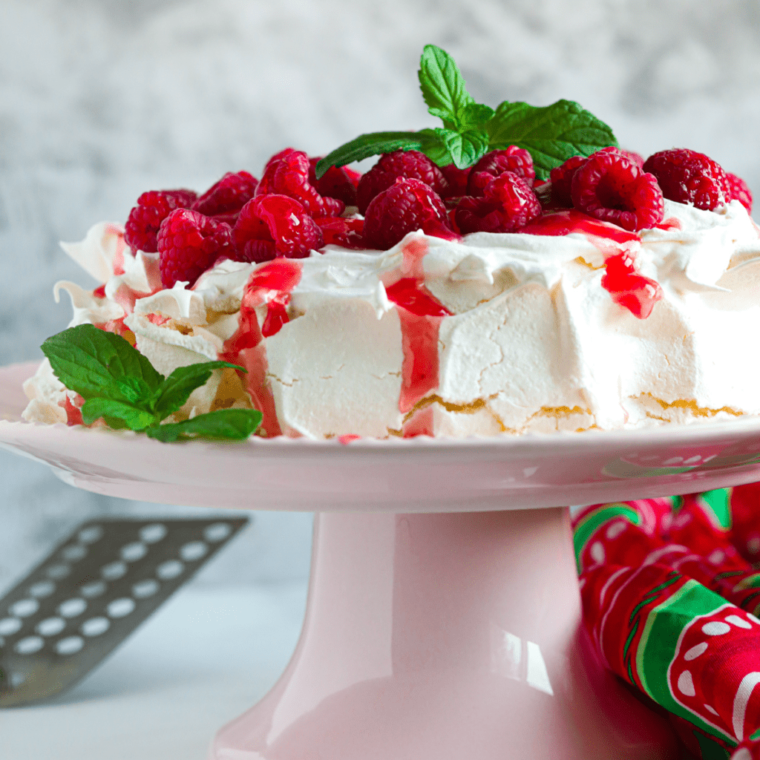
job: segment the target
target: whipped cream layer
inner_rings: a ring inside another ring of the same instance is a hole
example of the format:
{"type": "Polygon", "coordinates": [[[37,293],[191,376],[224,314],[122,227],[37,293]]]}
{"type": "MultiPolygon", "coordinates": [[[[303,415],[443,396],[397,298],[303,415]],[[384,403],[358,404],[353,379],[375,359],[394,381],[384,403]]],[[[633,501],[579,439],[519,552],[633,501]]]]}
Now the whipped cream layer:
{"type": "MultiPolygon", "coordinates": [[[[81,244],[63,246],[102,286],[91,292],[70,283],[59,283],[55,293],[68,292],[74,309],[72,325],[90,322],[125,335],[162,373],[199,360],[225,358],[247,368],[244,383],[232,371],[220,372],[177,413],[178,419],[217,408],[252,405],[263,410],[265,434],[312,437],[413,435],[460,436],[537,431],[609,429],[760,413],[760,359],[752,337],[760,333],[760,237],[756,226],[739,201],[709,212],[666,200],[664,224],[634,235],[600,222],[566,235],[475,233],[453,242],[413,232],[391,250],[358,252],[330,246],[302,260],[279,259],[260,266],[222,260],[190,289],[183,284],[161,290],[157,254],[131,253],[117,225],[96,225],[81,244]],[[616,302],[602,284],[607,257],[628,253],[639,273],[659,284],[662,294],[647,319],[640,319],[616,302]]],[[[25,387],[31,400],[25,418],[47,422],[71,420],[69,406],[76,402],[44,365],[25,387]]]]}

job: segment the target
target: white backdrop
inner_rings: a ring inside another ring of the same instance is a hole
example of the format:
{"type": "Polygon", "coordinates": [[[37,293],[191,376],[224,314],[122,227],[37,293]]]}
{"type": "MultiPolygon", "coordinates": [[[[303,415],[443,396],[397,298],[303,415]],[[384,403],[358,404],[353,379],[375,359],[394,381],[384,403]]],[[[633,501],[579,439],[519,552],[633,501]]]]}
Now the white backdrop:
{"type": "MultiPolygon", "coordinates": [[[[52,303],[52,283],[63,278],[87,281],[57,248],[57,240],[78,240],[97,219],[124,221],[137,196],[144,190],[180,186],[203,190],[226,171],[246,169],[258,176],[267,157],[287,145],[318,155],[363,132],[431,126],[417,89],[416,67],[423,44],[433,41],[455,55],[475,97],[493,105],[506,98],[543,105],[562,97],[577,100],[613,126],[622,145],[645,154],[678,145],[706,152],[760,191],[760,147],[757,136],[760,113],[760,6],[748,0],[573,0],[451,0],[315,0],[71,0],[0,0],[0,365],[39,357],[38,344],[67,324],[69,307],[52,303]]],[[[0,452],[0,591],[79,520],[93,513],[155,512],[154,508],[81,493],[59,483],[42,467],[0,452]]],[[[308,571],[309,516],[261,514],[256,525],[205,577],[215,581],[301,577],[308,571]]]]}

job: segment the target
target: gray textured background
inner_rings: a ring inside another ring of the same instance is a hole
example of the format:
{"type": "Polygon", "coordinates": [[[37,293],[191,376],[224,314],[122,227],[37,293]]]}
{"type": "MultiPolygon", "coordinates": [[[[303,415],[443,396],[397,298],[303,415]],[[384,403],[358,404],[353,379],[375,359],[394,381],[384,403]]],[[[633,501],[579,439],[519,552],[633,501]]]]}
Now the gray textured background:
{"type": "MultiPolygon", "coordinates": [[[[363,132],[431,126],[418,93],[415,72],[423,44],[434,41],[455,55],[475,97],[494,106],[502,99],[523,99],[540,106],[562,97],[576,99],[614,127],[621,144],[644,154],[679,145],[706,152],[760,191],[760,151],[757,134],[760,111],[760,4],[747,1],[521,0],[450,2],[443,0],[386,0],[382,3],[339,0],[282,0],[278,3],[241,0],[0,0],[0,364],[37,358],[42,339],[66,326],[69,307],[52,303],[51,288],[58,278],[88,281],[57,247],[57,240],[78,240],[97,219],[123,221],[141,191],[182,185],[202,190],[226,171],[246,169],[258,176],[265,159],[288,144],[317,155],[363,132]]],[[[42,467],[0,451],[0,590],[79,520],[92,513],[157,512],[156,508],[91,495],[64,486],[42,467]]],[[[255,528],[206,575],[212,581],[302,576],[307,572],[310,523],[307,515],[261,514],[255,528]]]]}

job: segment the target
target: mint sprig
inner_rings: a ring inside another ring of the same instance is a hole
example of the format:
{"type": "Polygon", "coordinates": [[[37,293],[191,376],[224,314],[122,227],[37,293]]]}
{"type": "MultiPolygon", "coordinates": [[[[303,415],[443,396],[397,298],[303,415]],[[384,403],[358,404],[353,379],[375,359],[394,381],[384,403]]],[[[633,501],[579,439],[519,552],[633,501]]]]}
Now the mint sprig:
{"type": "Polygon", "coordinates": [[[182,407],[195,389],[204,385],[216,369],[229,368],[246,372],[242,367],[223,361],[210,361],[177,368],[167,378],[158,372],[146,357],[141,354],[124,338],[89,325],[81,325],[66,330],[46,340],[41,347],[56,376],[67,387],[86,399],[81,410],[83,421],[89,425],[102,417],[110,427],[148,433],[150,437],[167,442],[199,437],[215,440],[241,440],[251,435],[260,424],[262,417],[260,411],[243,409],[220,410],[200,415],[180,423],[161,424],[161,422],[182,407]]]}
{"type": "Polygon", "coordinates": [[[516,145],[529,151],[532,156],[537,177],[546,180],[551,170],[573,155],[587,156],[604,147],[617,146],[617,141],[610,127],[573,101],[561,100],[547,107],[536,107],[520,102],[503,102],[495,110],[486,105],[477,103],[467,90],[465,81],[453,59],[443,50],[433,45],[426,45],[422,54],[418,76],[423,98],[431,115],[441,119],[444,127],[413,132],[384,132],[363,134],[328,154],[316,166],[317,177],[321,177],[331,166],[341,166],[376,155],[401,150],[419,150],[440,166],[453,164],[462,169],[472,166],[487,152],[516,145]]]}

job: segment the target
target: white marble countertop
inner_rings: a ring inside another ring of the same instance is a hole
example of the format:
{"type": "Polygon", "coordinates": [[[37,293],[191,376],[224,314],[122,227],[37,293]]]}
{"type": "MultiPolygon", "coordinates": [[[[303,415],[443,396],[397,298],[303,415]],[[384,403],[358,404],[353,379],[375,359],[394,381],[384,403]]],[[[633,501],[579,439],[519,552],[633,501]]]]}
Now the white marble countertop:
{"type": "Polygon", "coordinates": [[[97,670],[69,692],[48,703],[0,711],[0,756],[5,760],[205,760],[212,736],[222,725],[250,707],[266,693],[284,669],[296,645],[305,609],[306,584],[303,580],[240,586],[191,584],[163,606],[97,670]]]}

